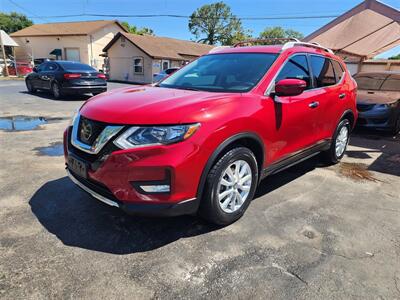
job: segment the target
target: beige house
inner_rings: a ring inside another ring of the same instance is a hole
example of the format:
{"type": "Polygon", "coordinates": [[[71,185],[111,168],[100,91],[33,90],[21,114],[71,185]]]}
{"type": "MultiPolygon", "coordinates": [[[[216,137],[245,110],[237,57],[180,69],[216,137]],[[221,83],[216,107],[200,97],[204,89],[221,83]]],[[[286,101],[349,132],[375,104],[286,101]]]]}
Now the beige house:
{"type": "Polygon", "coordinates": [[[19,60],[25,60],[29,61],[39,58],[52,58],[65,60],[78,61],[91,65],[97,69],[101,69],[104,61],[104,57],[100,56],[103,52],[103,48],[112,40],[117,33],[126,30],[118,21],[112,20],[103,20],[99,21],[68,22],[58,23],[36,24],[13,33],[11,36],[19,45],[16,55],[19,60]]]}
{"type": "Polygon", "coordinates": [[[111,80],[123,81],[137,83],[152,83],[153,75],[163,70],[174,67],[180,67],[185,63],[193,60],[200,56],[209,52],[213,46],[187,41],[170,38],[145,35],[138,35],[120,32],[114,38],[103,50],[107,53],[108,61],[108,72],[111,80]]]}

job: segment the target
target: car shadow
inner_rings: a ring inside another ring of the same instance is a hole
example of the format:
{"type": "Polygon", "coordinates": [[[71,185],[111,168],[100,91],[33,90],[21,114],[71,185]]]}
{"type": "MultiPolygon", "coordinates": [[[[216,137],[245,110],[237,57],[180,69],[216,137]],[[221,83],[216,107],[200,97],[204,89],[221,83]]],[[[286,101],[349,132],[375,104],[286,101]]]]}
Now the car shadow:
{"type": "Polygon", "coordinates": [[[54,99],[51,93],[44,91],[38,91],[34,93],[31,93],[27,91],[21,91],[18,93],[34,96],[45,99],[49,100],[58,101],[85,101],[91,98],[93,96],[89,94],[67,95],[66,95],[59,99],[54,99]]]}
{"type": "Polygon", "coordinates": [[[377,156],[377,157],[372,163],[368,164],[367,170],[398,176],[400,176],[400,133],[394,136],[388,132],[370,129],[356,128],[352,135],[349,144],[361,149],[347,151],[346,155],[353,158],[361,159],[370,159],[377,156]]]}
{"type": "Polygon", "coordinates": [[[42,225],[50,232],[58,237],[65,245],[114,254],[127,254],[152,250],[169,244],[182,238],[200,235],[218,229],[219,227],[208,224],[198,218],[190,216],[185,216],[170,218],[149,218],[130,216],[116,208],[108,206],[90,196],[76,187],[68,177],[64,177],[46,183],[36,191],[29,202],[32,211],[42,225]]]}
{"type": "MultiPolygon", "coordinates": [[[[210,224],[195,216],[184,216],[169,218],[149,218],[130,216],[116,208],[108,206],[98,201],[79,189],[67,176],[46,183],[36,191],[29,202],[32,211],[42,225],[50,232],[58,237],[65,245],[114,254],[127,254],[147,251],[159,248],[183,238],[205,234],[221,228],[210,224]]],[[[319,163],[318,158],[313,158],[276,175],[271,176],[259,186],[255,198],[259,198],[268,193],[294,180],[315,168],[319,163]]]]}

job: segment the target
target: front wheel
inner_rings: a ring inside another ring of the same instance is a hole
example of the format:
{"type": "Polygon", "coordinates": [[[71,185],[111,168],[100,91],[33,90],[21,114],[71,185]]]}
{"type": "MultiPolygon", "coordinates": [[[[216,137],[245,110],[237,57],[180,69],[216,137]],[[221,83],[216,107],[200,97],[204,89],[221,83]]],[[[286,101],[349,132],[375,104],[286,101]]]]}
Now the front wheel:
{"type": "Polygon", "coordinates": [[[256,159],[252,151],[244,147],[238,147],[229,151],[216,162],[208,174],[206,182],[205,191],[200,204],[200,216],[215,224],[222,225],[227,225],[237,220],[243,215],[250,203],[254,195],[258,182],[258,169],[256,159]]]}
{"type": "Polygon", "coordinates": [[[35,89],[31,81],[32,80],[26,80],[26,86],[29,93],[36,93],[37,90],[35,89]]]}
{"type": "Polygon", "coordinates": [[[400,112],[399,112],[393,128],[392,130],[392,134],[395,135],[397,135],[400,131],[400,112]]]}
{"type": "Polygon", "coordinates": [[[328,163],[332,164],[336,164],[342,159],[344,155],[349,141],[350,133],[350,121],[347,119],[342,119],[338,125],[333,136],[331,144],[330,149],[324,152],[324,155],[328,163]]]}

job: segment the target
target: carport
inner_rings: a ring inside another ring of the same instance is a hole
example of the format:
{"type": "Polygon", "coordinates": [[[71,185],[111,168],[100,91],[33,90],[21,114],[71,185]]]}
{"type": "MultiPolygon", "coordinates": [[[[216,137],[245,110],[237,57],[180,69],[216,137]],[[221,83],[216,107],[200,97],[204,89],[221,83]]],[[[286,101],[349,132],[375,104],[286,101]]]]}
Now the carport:
{"type": "Polygon", "coordinates": [[[306,42],[315,42],[332,49],[335,53],[346,59],[348,58],[359,62],[360,63],[365,60],[371,58],[400,44],[400,11],[383,3],[373,0],[366,0],[311,34],[304,39],[306,42]]]}
{"type": "Polygon", "coordinates": [[[6,76],[9,76],[8,68],[7,67],[7,63],[6,52],[5,47],[8,46],[12,48],[12,52],[14,57],[15,64],[16,63],[16,59],[15,54],[14,47],[17,47],[18,45],[5,31],[1,30],[0,31],[0,47],[1,45],[0,51],[2,52],[2,56],[1,57],[3,60],[5,71],[6,76]]]}

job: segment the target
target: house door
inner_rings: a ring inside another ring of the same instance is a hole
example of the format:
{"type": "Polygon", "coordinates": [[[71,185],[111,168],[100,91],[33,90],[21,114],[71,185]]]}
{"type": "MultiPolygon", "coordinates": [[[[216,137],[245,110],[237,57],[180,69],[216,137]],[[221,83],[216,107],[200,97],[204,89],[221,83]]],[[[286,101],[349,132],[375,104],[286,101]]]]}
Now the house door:
{"type": "Polygon", "coordinates": [[[170,61],[168,60],[162,60],[162,71],[163,71],[170,68],[170,61]]]}
{"type": "Polygon", "coordinates": [[[65,54],[66,60],[71,61],[75,61],[80,62],[80,57],[79,48],[65,48],[65,54]]]}

